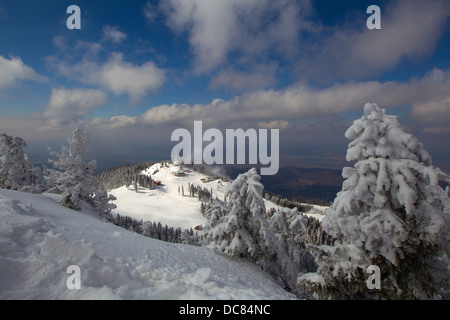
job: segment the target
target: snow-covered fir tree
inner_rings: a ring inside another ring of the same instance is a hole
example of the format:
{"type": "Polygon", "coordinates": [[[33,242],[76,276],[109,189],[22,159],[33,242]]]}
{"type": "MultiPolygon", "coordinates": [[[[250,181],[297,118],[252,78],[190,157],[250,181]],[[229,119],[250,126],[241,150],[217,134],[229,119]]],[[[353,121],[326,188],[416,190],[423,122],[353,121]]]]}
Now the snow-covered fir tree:
{"type": "Polygon", "coordinates": [[[81,159],[85,151],[85,144],[89,141],[88,132],[82,132],[78,127],[68,140],[69,147],[62,146],[62,152],[58,153],[50,149],[50,154],[58,158],[55,160],[48,160],[53,164],[55,168],[61,171],[52,171],[53,177],[57,188],[64,197],[62,203],[63,205],[76,210],[81,210],[83,201],[88,201],[98,180],[94,175],[94,171],[96,167],[96,160],[86,163],[81,159]]]}
{"type": "MultiPolygon", "coordinates": [[[[284,251],[295,266],[294,270],[294,274],[291,275],[292,281],[292,287],[295,287],[298,273],[304,273],[314,271],[318,268],[314,262],[314,258],[306,248],[303,237],[307,230],[306,224],[308,223],[308,219],[306,217],[299,213],[297,208],[290,209],[288,208],[282,208],[272,214],[269,220],[269,228],[275,235],[283,247],[284,251]]],[[[289,270],[281,270],[282,273],[286,274],[289,270]]],[[[290,264],[286,264],[281,267],[286,268],[290,264]]]]}
{"type": "Polygon", "coordinates": [[[314,291],[317,297],[323,299],[422,299],[433,298],[437,291],[438,281],[442,276],[442,272],[448,272],[448,265],[444,268],[439,268],[448,248],[448,229],[449,225],[448,206],[448,195],[438,184],[439,180],[450,181],[448,175],[432,165],[431,157],[420,142],[413,136],[402,130],[395,116],[386,115],[385,111],[374,104],[365,104],[363,117],[355,121],[345,134],[347,139],[352,140],[347,151],[347,161],[356,161],[353,168],[343,168],[344,183],[333,204],[327,211],[322,223],[323,229],[337,240],[330,246],[326,245],[310,247],[318,265],[317,273],[304,275],[300,279],[301,285],[314,291]],[[369,290],[366,282],[370,275],[366,269],[372,265],[378,266],[381,271],[381,288],[369,290]]]}
{"type": "Polygon", "coordinates": [[[118,199],[117,198],[111,194],[108,194],[106,190],[102,189],[98,189],[92,194],[90,200],[89,198],[89,202],[95,210],[98,213],[103,216],[108,217],[110,216],[112,210],[118,207],[114,203],[110,202],[118,199]]]}
{"type": "MultiPolygon", "coordinates": [[[[295,290],[298,270],[295,264],[289,255],[286,245],[290,245],[285,240],[281,231],[278,236],[274,233],[285,227],[293,227],[294,233],[300,220],[293,221],[287,226],[287,222],[276,215],[271,225],[264,217],[265,206],[263,198],[263,186],[260,181],[261,178],[254,168],[238,176],[228,187],[225,194],[226,203],[216,199],[212,202],[211,207],[205,214],[208,222],[201,236],[203,245],[217,248],[226,253],[231,259],[237,257],[245,258],[254,262],[267,272],[276,278],[290,290],[295,290]]],[[[284,230],[287,235],[292,231],[284,230]]]]}
{"type": "Polygon", "coordinates": [[[241,174],[229,185],[225,195],[227,199],[226,205],[230,208],[228,214],[223,216],[216,220],[217,222],[205,235],[205,243],[213,243],[216,245],[231,258],[236,256],[248,258],[254,261],[259,261],[264,255],[266,251],[267,241],[264,239],[268,232],[268,223],[261,214],[265,207],[262,196],[263,186],[260,182],[260,176],[256,173],[256,169],[251,169],[247,173],[241,174]]]}
{"type": "Polygon", "coordinates": [[[32,165],[27,156],[23,151],[23,147],[27,147],[27,144],[23,138],[19,137],[10,136],[4,133],[0,133],[0,187],[8,189],[31,192],[39,192],[43,187],[42,185],[43,181],[40,169],[32,165]]]}

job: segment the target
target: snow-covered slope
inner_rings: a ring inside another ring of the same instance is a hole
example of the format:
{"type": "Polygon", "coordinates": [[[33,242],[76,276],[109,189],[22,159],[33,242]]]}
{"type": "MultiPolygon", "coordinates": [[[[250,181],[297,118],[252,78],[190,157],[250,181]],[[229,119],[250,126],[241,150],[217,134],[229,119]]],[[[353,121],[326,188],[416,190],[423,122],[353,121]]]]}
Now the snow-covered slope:
{"type": "MultiPolygon", "coordinates": [[[[214,198],[223,199],[227,186],[229,182],[219,179],[207,182],[201,180],[209,177],[204,174],[190,170],[185,175],[179,176],[173,175],[179,171],[186,171],[175,165],[162,166],[161,163],[157,163],[141,173],[149,176],[154,180],[160,181],[161,185],[152,190],[142,188],[138,188],[138,192],[136,193],[133,185],[123,187],[109,191],[112,194],[118,199],[114,203],[118,206],[112,213],[130,217],[138,220],[160,222],[171,227],[192,228],[200,224],[204,225],[206,220],[200,211],[200,203],[197,196],[191,197],[189,194],[188,183],[211,190],[214,198]],[[184,196],[177,192],[182,188],[184,189],[184,196]]],[[[326,207],[314,206],[309,214],[320,220],[326,207]]],[[[267,209],[280,207],[270,201],[264,200],[267,209]]]]}
{"type": "Polygon", "coordinates": [[[35,195],[0,189],[0,299],[294,299],[295,297],[285,291],[266,274],[256,266],[245,261],[230,261],[226,257],[207,248],[162,242],[130,232],[104,221],[88,210],[74,211],[61,206],[49,195],[35,195]],[[81,289],[68,289],[66,283],[71,274],[65,273],[70,265],[79,265],[81,273],[81,289]]]}

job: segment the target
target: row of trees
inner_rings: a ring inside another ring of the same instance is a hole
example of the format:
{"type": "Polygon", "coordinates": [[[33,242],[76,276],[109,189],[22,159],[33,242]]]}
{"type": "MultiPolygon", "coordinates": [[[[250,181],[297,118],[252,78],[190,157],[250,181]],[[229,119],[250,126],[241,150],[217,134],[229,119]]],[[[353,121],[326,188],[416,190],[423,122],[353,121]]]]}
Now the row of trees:
{"type": "Polygon", "coordinates": [[[281,196],[265,190],[264,193],[264,198],[269,201],[282,207],[292,208],[296,207],[301,212],[306,212],[311,209],[313,204],[327,206],[331,205],[327,201],[323,200],[307,198],[297,197],[291,200],[281,196]]]}
{"type": "Polygon", "coordinates": [[[183,230],[180,227],[176,228],[165,225],[163,226],[159,221],[158,223],[149,221],[137,220],[126,216],[116,215],[115,217],[110,214],[108,220],[114,224],[130,231],[135,232],[144,236],[151,238],[173,243],[180,243],[193,245],[197,245],[196,238],[198,235],[192,228],[183,230]]]}
{"type": "Polygon", "coordinates": [[[209,201],[211,200],[213,196],[213,192],[212,188],[210,189],[203,187],[204,188],[195,185],[188,182],[187,188],[185,190],[184,185],[179,186],[178,189],[178,194],[182,196],[185,196],[189,191],[189,196],[192,197],[198,197],[199,201],[209,201]]]}

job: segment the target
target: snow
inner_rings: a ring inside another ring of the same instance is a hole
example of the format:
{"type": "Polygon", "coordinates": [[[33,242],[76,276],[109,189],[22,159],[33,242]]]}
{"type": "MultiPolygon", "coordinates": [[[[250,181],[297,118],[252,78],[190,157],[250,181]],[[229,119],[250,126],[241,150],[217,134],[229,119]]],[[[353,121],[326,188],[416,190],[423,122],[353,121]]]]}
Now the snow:
{"type": "MultiPolygon", "coordinates": [[[[96,214],[86,209],[82,211],[74,211],[62,206],[56,202],[57,196],[45,194],[30,194],[0,189],[0,299],[244,299],[295,299],[295,296],[283,290],[274,280],[255,265],[243,260],[230,260],[222,254],[207,248],[168,243],[142,236],[101,220],[96,214]],[[81,272],[81,290],[68,289],[66,282],[71,275],[66,272],[69,265],[79,265],[81,272]]],[[[194,219],[187,214],[187,220],[194,219]]]]}
{"type": "MultiPolygon", "coordinates": [[[[162,166],[161,163],[157,163],[141,173],[149,176],[154,180],[161,181],[162,185],[157,187],[153,190],[138,188],[138,192],[136,193],[133,185],[125,186],[108,191],[118,199],[113,202],[118,207],[111,212],[139,220],[155,222],[161,222],[162,225],[167,225],[174,228],[179,227],[183,229],[192,228],[199,225],[205,225],[207,221],[200,211],[200,202],[196,196],[190,198],[188,187],[188,183],[193,184],[202,188],[213,189],[213,198],[224,199],[225,192],[227,187],[230,182],[219,179],[208,182],[201,181],[209,176],[190,170],[183,176],[176,176],[173,174],[183,170],[177,165],[162,166]],[[184,196],[178,194],[178,188],[184,187],[184,196]]],[[[321,220],[324,216],[324,212],[327,207],[315,206],[306,214],[321,220]]],[[[267,210],[271,208],[277,209],[281,207],[267,200],[263,200],[267,210]]]]}

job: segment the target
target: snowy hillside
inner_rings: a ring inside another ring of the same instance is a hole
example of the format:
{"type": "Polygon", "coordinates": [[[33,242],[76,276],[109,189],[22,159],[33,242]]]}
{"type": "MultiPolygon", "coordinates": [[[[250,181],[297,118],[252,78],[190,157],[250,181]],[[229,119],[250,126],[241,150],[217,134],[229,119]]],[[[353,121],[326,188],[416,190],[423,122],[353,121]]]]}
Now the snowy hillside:
{"type": "MultiPolygon", "coordinates": [[[[54,195],[46,194],[38,195],[0,189],[0,293],[0,299],[296,299],[285,291],[257,266],[245,261],[231,261],[226,257],[207,248],[163,242],[145,237],[103,221],[94,213],[87,209],[80,212],[68,209],[55,202],[54,195]],[[66,272],[69,265],[79,265],[81,273],[81,289],[68,289],[66,283],[70,275],[66,272]]],[[[185,221],[195,220],[188,216],[185,221]]]]}
{"type": "MultiPolygon", "coordinates": [[[[125,186],[109,191],[113,195],[118,199],[113,202],[118,206],[112,212],[115,214],[125,215],[138,220],[157,222],[173,227],[181,227],[182,229],[193,228],[198,225],[204,225],[206,221],[205,217],[200,213],[200,202],[196,196],[192,197],[189,195],[188,186],[189,184],[212,190],[213,198],[217,197],[223,199],[228,182],[221,179],[215,179],[204,174],[189,169],[185,170],[176,165],[162,166],[161,163],[157,163],[141,173],[149,176],[156,181],[160,181],[161,185],[156,186],[154,190],[143,188],[138,188],[138,192],[136,193],[133,185],[125,186]],[[177,176],[174,175],[179,172],[185,172],[184,174],[177,176]],[[184,192],[184,196],[179,192],[183,188],[184,192]],[[209,182],[204,179],[212,179],[209,182]]],[[[326,207],[314,206],[307,214],[321,220],[326,207]]],[[[264,200],[267,209],[280,207],[270,201],[264,200]]]]}

